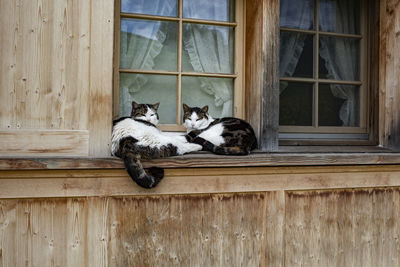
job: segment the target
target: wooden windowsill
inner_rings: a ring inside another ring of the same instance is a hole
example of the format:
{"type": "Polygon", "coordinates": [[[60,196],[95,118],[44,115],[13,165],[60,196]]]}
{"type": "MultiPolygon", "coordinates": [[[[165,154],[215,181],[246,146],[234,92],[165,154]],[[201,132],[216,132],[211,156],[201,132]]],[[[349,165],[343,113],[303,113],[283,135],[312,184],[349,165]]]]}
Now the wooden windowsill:
{"type": "MultiPolygon", "coordinates": [[[[142,161],[144,168],[155,166],[163,168],[191,168],[246,167],[292,166],[357,165],[400,164],[400,153],[394,153],[387,149],[373,148],[358,148],[332,147],[326,152],[326,147],[305,147],[301,148],[295,147],[281,147],[281,151],[274,153],[253,152],[250,156],[221,156],[203,152],[196,153],[161,159],[142,161]]],[[[39,157],[35,158],[30,158],[0,157],[0,170],[30,170],[85,169],[120,169],[124,168],[123,162],[118,158],[114,157],[104,158],[43,158],[39,157]]]]}

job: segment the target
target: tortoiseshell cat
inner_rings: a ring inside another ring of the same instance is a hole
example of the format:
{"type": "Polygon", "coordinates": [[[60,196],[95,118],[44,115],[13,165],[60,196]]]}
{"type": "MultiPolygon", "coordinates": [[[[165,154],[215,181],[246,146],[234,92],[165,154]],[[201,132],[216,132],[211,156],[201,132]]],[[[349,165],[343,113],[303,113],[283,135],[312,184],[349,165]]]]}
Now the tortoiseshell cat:
{"type": "Polygon", "coordinates": [[[183,104],[184,113],[183,124],[187,131],[186,139],[189,141],[203,146],[203,150],[209,151],[221,155],[248,155],[252,149],[257,148],[257,140],[253,129],[250,124],[243,120],[237,118],[227,117],[215,119],[210,116],[208,112],[208,106],[204,106],[203,108],[195,107],[190,107],[185,104],[183,104]]]}
{"type": "Polygon", "coordinates": [[[123,117],[114,121],[112,136],[112,154],[123,159],[127,171],[133,180],[139,185],[145,188],[151,188],[157,185],[164,175],[163,169],[157,168],[150,168],[147,175],[140,162],[140,159],[151,159],[179,155],[203,149],[200,145],[187,142],[184,136],[168,136],[156,127],[158,123],[159,119],[157,112],[160,103],[152,104],[138,104],[132,101],[132,108],[131,117],[123,117]]]}

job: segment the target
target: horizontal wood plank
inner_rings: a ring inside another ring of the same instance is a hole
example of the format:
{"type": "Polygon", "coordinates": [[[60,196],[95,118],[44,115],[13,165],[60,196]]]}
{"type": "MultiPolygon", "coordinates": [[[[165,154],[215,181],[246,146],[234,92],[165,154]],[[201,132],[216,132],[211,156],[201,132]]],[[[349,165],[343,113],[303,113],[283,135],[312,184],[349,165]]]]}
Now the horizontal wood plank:
{"type": "Polygon", "coordinates": [[[89,146],[89,132],[85,130],[12,130],[8,131],[0,131],[0,155],[9,157],[12,156],[33,156],[31,155],[40,156],[88,156],[89,146]]]}
{"type": "Polygon", "coordinates": [[[392,165],[388,166],[372,166],[314,167],[228,168],[166,169],[164,178],[156,188],[150,190],[139,187],[131,179],[125,170],[67,170],[45,171],[0,171],[0,198],[28,198],[106,196],[155,195],[215,193],[246,192],[274,191],[279,190],[305,190],[351,188],[386,187],[400,187],[400,166],[392,165]]]}
{"type": "MultiPolygon", "coordinates": [[[[272,153],[268,154],[264,153],[255,153],[248,156],[219,156],[208,153],[199,153],[161,159],[143,161],[144,168],[155,167],[167,168],[212,167],[246,167],[281,166],[309,166],[352,165],[370,165],[393,164],[400,164],[400,154],[384,152],[378,153],[363,153],[359,151],[354,153],[339,153],[339,148],[337,153],[272,153]]],[[[60,169],[119,169],[124,168],[122,160],[116,157],[102,158],[90,158],[86,157],[76,158],[64,158],[60,157],[52,158],[32,158],[12,157],[2,154],[0,157],[0,170],[34,170],[49,169],[53,170],[60,169]]],[[[316,148],[316,151],[322,151],[322,148],[316,148]]]]}

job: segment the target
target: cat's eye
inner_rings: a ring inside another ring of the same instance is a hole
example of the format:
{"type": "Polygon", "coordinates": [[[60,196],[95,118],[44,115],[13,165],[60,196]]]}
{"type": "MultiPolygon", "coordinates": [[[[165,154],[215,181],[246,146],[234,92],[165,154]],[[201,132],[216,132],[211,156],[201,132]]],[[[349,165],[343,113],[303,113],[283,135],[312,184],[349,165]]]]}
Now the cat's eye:
{"type": "Polygon", "coordinates": [[[202,119],[196,119],[196,121],[200,121],[202,119]]]}
{"type": "Polygon", "coordinates": [[[155,114],[151,114],[151,118],[153,116],[155,116],[155,114]]]}

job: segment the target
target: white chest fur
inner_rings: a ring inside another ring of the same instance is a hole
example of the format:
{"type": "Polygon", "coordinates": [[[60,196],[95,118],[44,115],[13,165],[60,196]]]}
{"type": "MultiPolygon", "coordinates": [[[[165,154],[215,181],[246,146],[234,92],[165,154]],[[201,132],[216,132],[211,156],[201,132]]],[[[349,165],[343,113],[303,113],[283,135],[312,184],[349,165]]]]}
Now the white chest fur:
{"type": "Polygon", "coordinates": [[[177,147],[178,154],[182,154],[194,151],[202,150],[200,145],[187,143],[185,137],[178,137],[170,136],[165,134],[156,127],[149,126],[143,123],[130,119],[125,119],[125,120],[118,122],[114,127],[112,135],[112,154],[115,155],[119,148],[119,143],[122,138],[127,137],[132,137],[138,140],[137,145],[140,146],[144,146],[152,148],[160,148],[163,146],[167,146],[171,144],[177,147]]]}
{"type": "Polygon", "coordinates": [[[224,129],[222,124],[220,123],[219,123],[202,132],[199,136],[207,140],[217,146],[218,146],[224,143],[225,142],[223,137],[220,135],[222,134],[224,129]]]}

